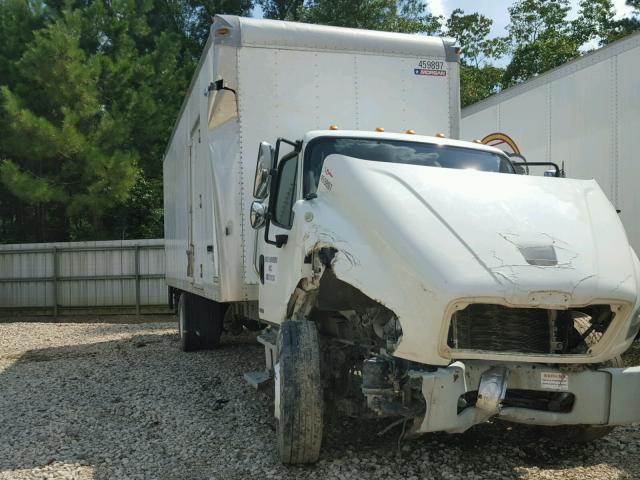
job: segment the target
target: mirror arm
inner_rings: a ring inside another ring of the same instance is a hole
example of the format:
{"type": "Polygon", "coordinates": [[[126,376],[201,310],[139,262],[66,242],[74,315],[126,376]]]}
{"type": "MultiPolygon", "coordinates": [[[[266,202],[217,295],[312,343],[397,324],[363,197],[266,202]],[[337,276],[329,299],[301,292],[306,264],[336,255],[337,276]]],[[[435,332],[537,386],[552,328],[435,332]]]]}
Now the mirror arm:
{"type": "Polygon", "coordinates": [[[265,243],[276,246],[277,248],[281,248],[287,244],[288,239],[288,235],[284,234],[277,234],[275,237],[275,241],[269,239],[269,231],[270,221],[271,215],[267,212],[265,216],[265,228],[264,237],[265,243]]]}
{"type": "Polygon", "coordinates": [[[525,166],[523,165],[530,166],[550,166],[554,168],[555,170],[555,177],[563,177],[564,173],[564,169],[561,170],[559,166],[556,163],[552,162],[516,162],[512,161],[513,166],[514,165],[520,165],[525,166]]]}

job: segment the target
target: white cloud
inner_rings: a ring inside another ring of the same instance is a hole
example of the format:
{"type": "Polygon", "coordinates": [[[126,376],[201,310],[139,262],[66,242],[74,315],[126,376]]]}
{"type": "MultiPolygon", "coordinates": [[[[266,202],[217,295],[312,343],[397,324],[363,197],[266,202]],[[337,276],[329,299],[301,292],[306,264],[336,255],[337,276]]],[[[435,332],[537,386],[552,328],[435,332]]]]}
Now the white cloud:
{"type": "Polygon", "coordinates": [[[447,16],[445,12],[444,0],[428,0],[428,7],[431,13],[435,16],[441,16],[445,17],[447,16]]]}
{"type": "Polygon", "coordinates": [[[620,18],[627,16],[633,11],[633,8],[627,5],[626,4],[625,0],[613,0],[613,2],[616,12],[615,18],[619,19],[620,18]]]}

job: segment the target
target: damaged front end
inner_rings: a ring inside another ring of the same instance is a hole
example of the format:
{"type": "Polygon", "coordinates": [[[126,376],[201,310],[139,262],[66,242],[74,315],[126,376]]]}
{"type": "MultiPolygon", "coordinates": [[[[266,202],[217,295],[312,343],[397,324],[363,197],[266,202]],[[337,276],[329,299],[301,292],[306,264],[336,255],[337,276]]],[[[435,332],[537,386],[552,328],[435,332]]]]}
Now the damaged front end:
{"type": "Polygon", "coordinates": [[[460,432],[495,415],[510,421],[546,425],[618,425],[640,420],[640,410],[634,405],[640,393],[640,368],[620,368],[615,359],[628,347],[639,328],[637,280],[640,265],[611,206],[595,183],[566,180],[564,187],[549,180],[405,166],[368,165],[354,159],[329,157],[325,162],[333,173],[331,192],[319,187],[317,198],[297,204],[294,210],[298,218],[312,219],[299,234],[303,248],[303,275],[287,305],[286,317],[314,320],[322,337],[323,383],[328,396],[346,413],[413,420],[413,433],[437,431],[460,432]],[[601,224],[590,221],[592,213],[608,221],[601,224]],[[538,211],[530,208],[531,198],[536,198],[538,211]]]}
{"type": "Polygon", "coordinates": [[[425,414],[414,427],[420,432],[446,431],[452,433],[462,432],[474,425],[495,416],[512,422],[551,426],[566,425],[587,425],[612,426],[632,423],[640,420],[640,412],[637,407],[636,400],[640,394],[640,367],[620,368],[604,367],[597,369],[586,368],[578,369],[559,368],[542,364],[505,364],[498,366],[490,363],[474,361],[463,362],[457,361],[446,367],[429,372],[418,370],[409,372],[410,377],[422,383],[422,392],[428,406],[425,414]]]}
{"type": "Polygon", "coordinates": [[[413,381],[408,374],[412,363],[392,355],[402,336],[402,328],[396,315],[380,302],[372,299],[350,284],[336,277],[334,267],[340,256],[336,248],[318,242],[307,256],[304,262],[311,266],[312,276],[301,281],[289,303],[287,314],[291,318],[307,318],[315,322],[322,336],[323,382],[327,395],[342,412],[352,416],[364,416],[416,418],[424,413],[425,405],[418,382],[413,381]]]}

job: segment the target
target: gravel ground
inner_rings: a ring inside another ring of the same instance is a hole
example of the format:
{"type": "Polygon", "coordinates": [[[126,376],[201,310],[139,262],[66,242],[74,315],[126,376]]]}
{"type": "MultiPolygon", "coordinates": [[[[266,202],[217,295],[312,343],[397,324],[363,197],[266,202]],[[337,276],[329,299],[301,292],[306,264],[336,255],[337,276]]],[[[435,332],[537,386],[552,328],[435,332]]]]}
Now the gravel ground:
{"type": "MultiPolygon", "coordinates": [[[[531,428],[498,422],[483,424],[461,435],[433,434],[399,444],[396,428],[381,436],[376,435],[388,422],[358,422],[336,418],[330,419],[320,463],[309,467],[283,467],[276,458],[272,398],[249,388],[242,379],[243,372],[262,368],[263,352],[253,336],[227,337],[216,352],[181,353],[178,348],[177,332],[173,323],[112,324],[106,323],[0,323],[0,480],[37,479],[244,479],[249,478],[372,479],[607,479],[640,478],[640,426],[619,428],[612,435],[586,446],[558,446],[531,428]]],[[[637,365],[639,347],[627,358],[637,365]]]]}

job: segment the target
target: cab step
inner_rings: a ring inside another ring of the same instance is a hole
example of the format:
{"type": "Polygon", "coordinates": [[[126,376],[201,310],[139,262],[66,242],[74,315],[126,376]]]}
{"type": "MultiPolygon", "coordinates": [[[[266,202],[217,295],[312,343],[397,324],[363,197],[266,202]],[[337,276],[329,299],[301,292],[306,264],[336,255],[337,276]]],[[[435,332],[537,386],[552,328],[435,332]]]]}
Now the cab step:
{"type": "Polygon", "coordinates": [[[247,383],[251,386],[257,390],[264,390],[269,384],[271,380],[271,375],[269,371],[255,371],[244,373],[244,378],[247,383]]]}

